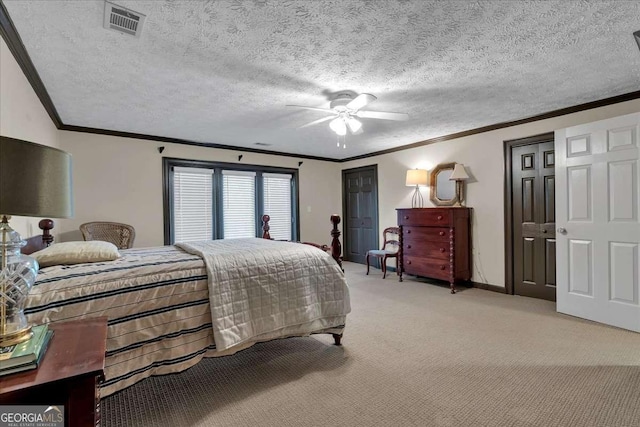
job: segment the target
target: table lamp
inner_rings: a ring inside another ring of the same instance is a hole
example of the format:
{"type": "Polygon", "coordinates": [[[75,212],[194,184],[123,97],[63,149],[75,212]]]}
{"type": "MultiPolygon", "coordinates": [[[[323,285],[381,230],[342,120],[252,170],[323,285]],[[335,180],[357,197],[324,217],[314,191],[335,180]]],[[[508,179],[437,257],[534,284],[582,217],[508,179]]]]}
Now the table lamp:
{"type": "Polygon", "coordinates": [[[464,195],[464,183],[469,177],[463,165],[456,163],[454,167],[453,171],[449,179],[450,180],[456,181],[456,202],[454,206],[459,207],[463,207],[464,195]]]}
{"type": "Polygon", "coordinates": [[[412,199],[412,208],[423,208],[423,198],[418,187],[422,186],[426,186],[428,183],[428,174],[427,170],[415,169],[411,169],[407,170],[406,177],[406,186],[415,186],[415,190],[412,199]]]}
{"type": "Polygon", "coordinates": [[[0,136],[0,321],[0,346],[9,346],[26,341],[32,336],[31,327],[28,323],[24,314],[24,307],[28,293],[37,277],[38,265],[34,258],[21,254],[20,250],[26,243],[17,232],[9,226],[10,215],[36,217],[48,217],[65,218],[73,216],[71,155],[63,151],[50,147],[8,137],[0,136]]]}

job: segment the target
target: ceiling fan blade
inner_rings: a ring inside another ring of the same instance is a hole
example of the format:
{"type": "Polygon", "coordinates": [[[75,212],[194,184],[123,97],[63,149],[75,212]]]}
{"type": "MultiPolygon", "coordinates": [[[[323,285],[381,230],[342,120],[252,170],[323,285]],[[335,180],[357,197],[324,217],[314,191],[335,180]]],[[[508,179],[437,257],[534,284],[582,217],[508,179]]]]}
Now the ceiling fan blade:
{"type": "Polygon", "coordinates": [[[358,110],[371,102],[375,101],[377,98],[370,94],[363,93],[358,96],[347,104],[346,107],[347,108],[354,111],[358,110]]]}
{"type": "Polygon", "coordinates": [[[313,110],[326,112],[330,112],[335,114],[335,111],[331,109],[325,108],[313,107],[297,105],[286,105],[286,107],[292,107],[308,109],[313,110]]]}
{"type": "Polygon", "coordinates": [[[297,128],[299,129],[303,128],[317,124],[330,120],[336,118],[333,116],[328,116],[311,122],[306,124],[299,127],[297,128]]]}
{"type": "Polygon", "coordinates": [[[405,121],[409,119],[409,115],[405,113],[388,112],[368,111],[359,111],[354,114],[358,117],[365,118],[382,119],[400,121],[405,121]]]}

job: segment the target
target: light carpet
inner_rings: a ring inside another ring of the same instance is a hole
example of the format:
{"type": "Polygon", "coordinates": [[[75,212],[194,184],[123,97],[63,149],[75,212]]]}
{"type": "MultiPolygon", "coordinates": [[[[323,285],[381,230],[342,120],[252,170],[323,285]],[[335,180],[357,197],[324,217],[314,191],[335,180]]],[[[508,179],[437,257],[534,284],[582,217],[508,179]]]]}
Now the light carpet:
{"type": "Polygon", "coordinates": [[[640,334],[555,313],[555,303],[462,287],[457,295],[451,295],[447,286],[409,278],[400,284],[392,272],[384,281],[376,268],[367,277],[364,265],[344,263],[353,302],[341,348],[333,345],[330,335],[288,339],[259,344],[232,356],[205,360],[183,373],[149,378],[102,401],[102,426],[517,426],[627,427],[640,426],[640,334]]]}

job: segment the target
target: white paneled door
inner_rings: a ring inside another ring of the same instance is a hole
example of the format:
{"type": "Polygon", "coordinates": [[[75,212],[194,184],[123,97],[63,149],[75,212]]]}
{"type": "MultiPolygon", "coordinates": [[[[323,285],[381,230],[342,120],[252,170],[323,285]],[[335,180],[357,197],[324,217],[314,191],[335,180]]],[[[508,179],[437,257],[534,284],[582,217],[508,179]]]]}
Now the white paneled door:
{"type": "Polygon", "coordinates": [[[640,218],[640,158],[639,153],[640,113],[623,116],[560,130],[555,133],[556,172],[557,282],[557,311],[611,325],[640,332],[640,218]]]}

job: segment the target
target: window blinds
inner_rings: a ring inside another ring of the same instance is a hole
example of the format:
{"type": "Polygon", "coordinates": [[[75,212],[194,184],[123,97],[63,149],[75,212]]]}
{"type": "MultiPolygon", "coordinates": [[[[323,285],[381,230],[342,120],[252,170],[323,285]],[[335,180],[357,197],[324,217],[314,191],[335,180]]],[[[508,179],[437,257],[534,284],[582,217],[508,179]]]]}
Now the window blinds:
{"type": "Polygon", "coordinates": [[[270,216],[270,234],[273,239],[280,240],[291,240],[292,236],[292,214],[291,191],[291,183],[292,175],[288,174],[263,173],[263,191],[264,213],[270,216]]]}
{"type": "Polygon", "coordinates": [[[256,237],[256,211],[255,172],[224,170],[222,171],[223,179],[223,235],[225,239],[249,237],[256,237]]]}
{"type": "Polygon", "coordinates": [[[174,242],[186,242],[200,240],[210,240],[213,236],[213,182],[212,177],[214,169],[179,167],[175,166],[173,177],[173,196],[174,242]]]}

